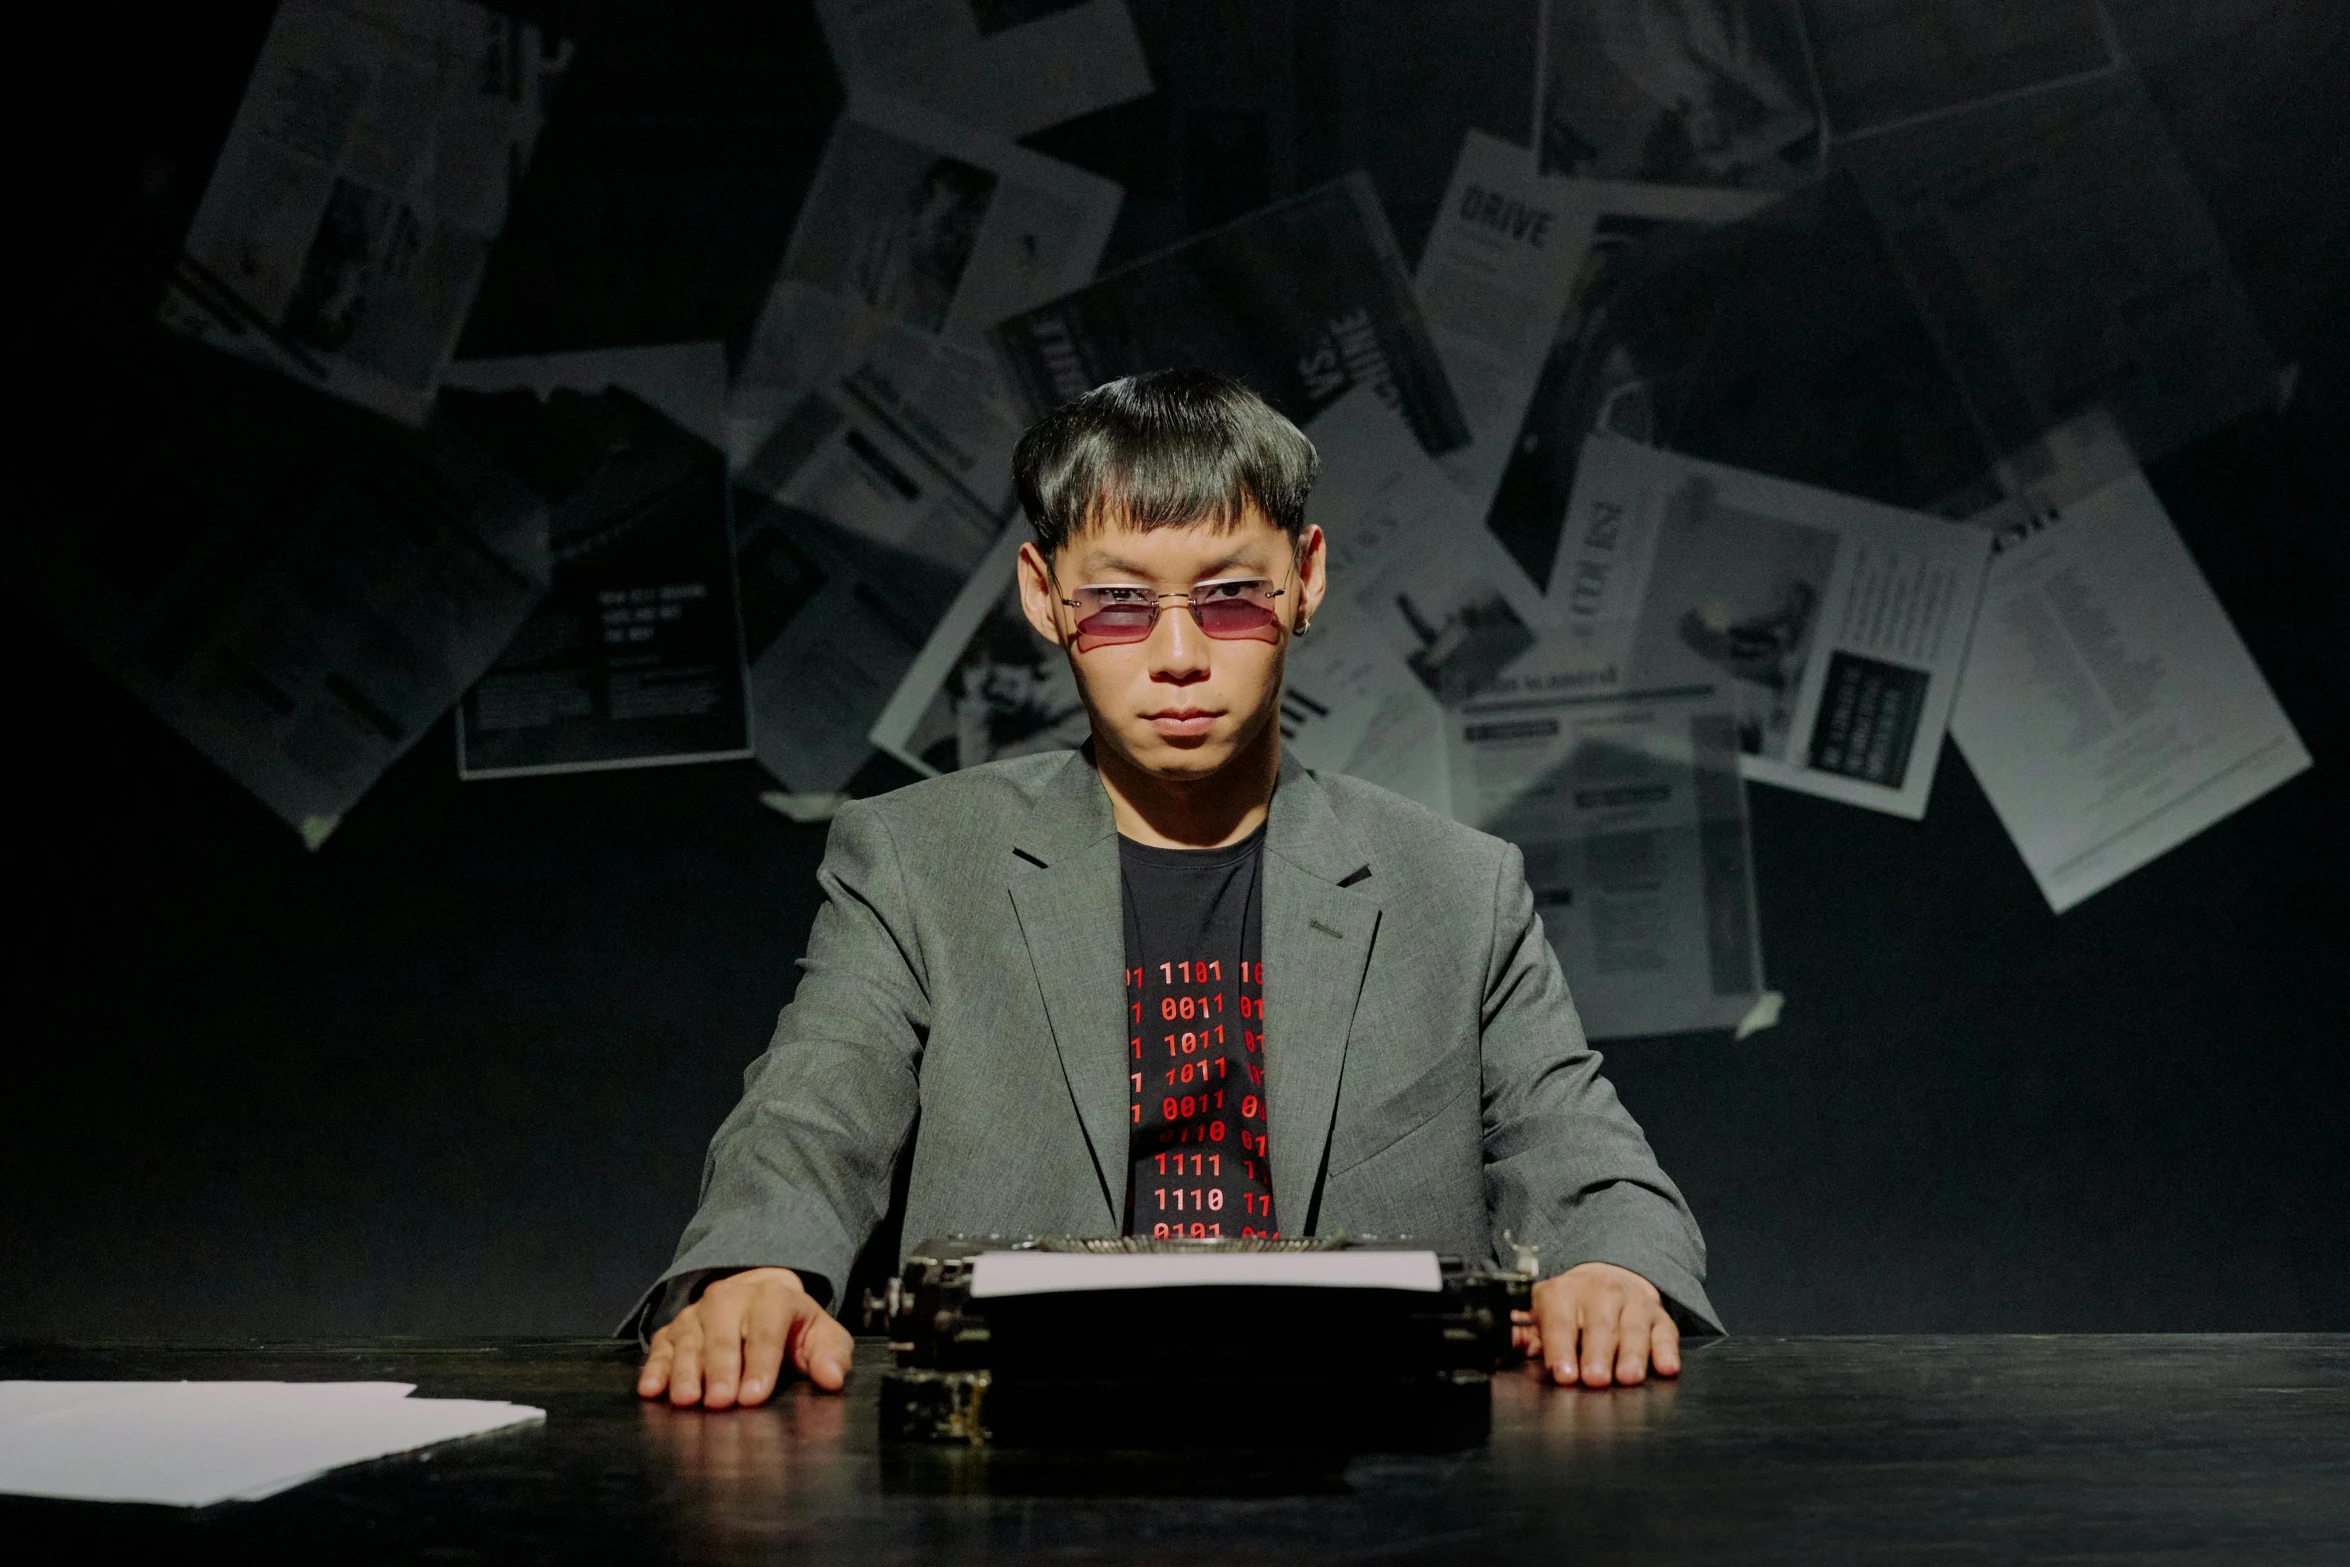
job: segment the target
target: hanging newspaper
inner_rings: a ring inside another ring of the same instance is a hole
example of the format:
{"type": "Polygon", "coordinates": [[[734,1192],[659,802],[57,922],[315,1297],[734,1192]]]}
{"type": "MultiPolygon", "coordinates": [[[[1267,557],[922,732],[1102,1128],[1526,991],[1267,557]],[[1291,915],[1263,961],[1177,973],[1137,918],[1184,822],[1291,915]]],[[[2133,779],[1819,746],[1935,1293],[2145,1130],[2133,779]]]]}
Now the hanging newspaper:
{"type": "Polygon", "coordinates": [[[1822,124],[1796,0],[1543,0],[1537,58],[1535,121],[1541,172],[1671,183],[1788,188],[1816,174],[1822,149],[1822,124]]]}
{"type": "MultiPolygon", "coordinates": [[[[1839,171],[1734,223],[1653,226],[1614,254],[1595,309],[1577,326],[1574,359],[1592,368],[1592,386],[1561,378],[1571,399],[1564,427],[1579,443],[1582,407],[1596,402],[1601,412],[1589,425],[1709,460],[1953,519],[1967,519],[1999,498],[1994,457],[1964,391],[1948,370],[1850,175],[1839,171]]],[[[1555,487],[1556,446],[1528,474],[1506,474],[1496,507],[1519,510],[1537,542],[1567,493],[1555,487]],[[1521,482],[1531,482],[1530,501],[1512,497],[1521,482]]]]}
{"type": "Polygon", "coordinates": [[[1448,716],[1453,793],[1463,819],[1520,847],[1538,913],[1562,964],[1588,1036],[1608,1038],[1736,1027],[1755,1009],[1764,992],[1745,798],[1739,775],[1738,718],[1707,685],[1594,694],[1571,649],[1548,649],[1448,716]]]}
{"type": "Polygon", "coordinates": [[[1805,27],[1832,136],[1839,141],[2113,70],[2121,63],[2099,0],[2040,0],[1988,5],[1981,0],[1907,0],[1896,6],[1877,0],[1804,0],[1805,27]]]}
{"type": "Polygon", "coordinates": [[[2065,911],[2310,767],[2310,757],[2143,476],[2134,470],[2047,514],[2043,524],[1995,556],[1950,731],[2054,912],[2065,911]]]}
{"type": "Polygon", "coordinates": [[[1301,426],[1351,388],[1364,385],[1402,414],[1426,451],[1437,455],[1465,445],[1470,435],[1414,299],[1395,243],[1368,177],[1356,172],[1130,265],[1071,295],[1004,321],[995,333],[1013,380],[1032,411],[1040,413],[1117,376],[1170,366],[1213,368],[1242,380],[1301,426]]]}
{"type": "MultiPolygon", "coordinates": [[[[1472,443],[1444,459],[1445,469],[1479,509],[1490,504],[1507,468],[1545,457],[1567,470],[1548,518],[1551,544],[1571,483],[1572,459],[1610,390],[1636,377],[1620,346],[1609,342],[1595,363],[1583,353],[1586,324],[1600,320],[1631,250],[1657,230],[1675,222],[1720,223],[1744,217],[1772,199],[1769,193],[1540,176],[1528,150],[1471,130],[1420,261],[1415,287],[1430,333],[1470,427],[1472,443]],[[1581,422],[1564,438],[1552,426],[1561,420],[1581,422]]],[[[1512,546],[1522,565],[1547,571],[1548,555],[1530,538],[1512,546]]],[[[1536,508],[1520,503],[1504,516],[1536,508]]]]}
{"type": "Polygon", "coordinates": [[[1586,444],[1568,524],[1569,545],[1553,607],[1584,663],[1641,688],[1716,682],[1736,713],[1745,777],[1915,819],[1923,816],[1992,542],[1990,532],[1678,455],[1599,433],[1586,444]]]}
{"type": "Polygon", "coordinates": [[[135,439],[101,503],[69,528],[33,532],[21,546],[32,559],[22,579],[68,639],[318,848],[378,777],[484,672],[547,590],[546,506],[462,433],[442,422],[411,434],[221,359],[195,364],[170,354],[152,405],[134,383],[115,418],[135,439]]]}
{"type": "Polygon", "coordinates": [[[172,276],[160,313],[169,327],[414,426],[424,423],[545,116],[550,91],[567,59],[537,27],[460,0],[424,0],[400,7],[355,0],[288,0],[279,8],[172,276]]]}
{"type": "Polygon", "coordinates": [[[551,592],[459,706],[456,736],[460,776],[473,779],[738,758],[751,755],[743,638],[735,588],[730,486],[721,449],[726,364],[722,344],[705,343],[454,363],[443,385],[442,416],[467,430],[542,495],[550,505],[551,592]]]}
{"type": "Polygon", "coordinates": [[[2002,456],[2094,406],[2112,415],[2140,461],[2149,462],[2272,400],[2278,368],[2197,191],[2135,76],[2116,72],[1869,137],[1844,154],[1982,429],[2002,456]]]}
{"type": "Polygon", "coordinates": [[[1024,422],[983,337],[1003,317],[1064,293],[1092,278],[1123,193],[1111,182],[897,100],[858,93],[838,123],[799,213],[779,273],[748,346],[730,401],[730,451],[743,468],[809,395],[855,404],[863,417],[884,423],[987,507],[1009,497],[1009,456],[1024,422]]]}
{"type": "Polygon", "coordinates": [[[1596,183],[1540,178],[1530,151],[1473,129],[1467,134],[1419,264],[1414,287],[1433,343],[1462,409],[1472,442],[1443,458],[1445,470],[1479,504],[1489,496],[1508,457],[1509,443],[1540,370],[1548,330],[1565,308],[1589,245],[1595,214],[1583,198],[1596,183]]]}
{"type": "Polygon", "coordinates": [[[1152,77],[1124,0],[817,0],[816,11],[841,76],[851,89],[893,94],[970,125],[1017,137],[1152,92],[1152,77]]]}
{"type": "Polygon", "coordinates": [[[794,792],[839,793],[871,754],[867,733],[1002,530],[1001,521],[895,428],[855,403],[812,395],[769,440],[738,479],[738,561],[759,761],[794,792]]]}
{"type": "Polygon", "coordinates": [[[1008,527],[944,618],[871,730],[872,743],[920,773],[933,776],[997,760],[1081,745],[1090,735],[1090,720],[1064,652],[1034,632],[1021,609],[1015,566],[1019,546],[1034,536],[1023,522],[1008,527]]]}
{"type": "Polygon", "coordinates": [[[1285,737],[1306,764],[1368,777],[1437,809],[1449,810],[1449,781],[1433,777],[1442,769],[1411,764],[1409,745],[1440,755],[1440,711],[1475,694],[1536,641],[1540,602],[1436,463],[1422,452],[1397,414],[1364,390],[1345,396],[1309,428],[1324,468],[1307,516],[1325,532],[1328,589],[1310,635],[1293,642],[1287,656],[1285,737]]]}

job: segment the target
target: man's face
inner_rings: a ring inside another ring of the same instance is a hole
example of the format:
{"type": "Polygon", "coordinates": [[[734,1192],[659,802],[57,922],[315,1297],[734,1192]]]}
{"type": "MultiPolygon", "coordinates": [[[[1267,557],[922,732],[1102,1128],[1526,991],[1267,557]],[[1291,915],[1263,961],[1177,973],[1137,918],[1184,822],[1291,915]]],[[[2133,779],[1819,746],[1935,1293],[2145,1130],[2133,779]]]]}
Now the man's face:
{"type": "Polygon", "coordinates": [[[1021,550],[1020,582],[1025,613],[1040,634],[1066,650],[1099,740],[1141,770],[1172,782],[1211,778],[1260,737],[1277,713],[1286,644],[1298,624],[1319,606],[1323,589],[1323,540],[1311,526],[1295,548],[1285,533],[1251,508],[1234,527],[1205,523],[1138,532],[1107,523],[1075,536],[1059,551],[1049,570],[1033,544],[1021,550]],[[1273,589],[1271,624],[1249,635],[1210,637],[1181,597],[1162,597],[1157,622],[1140,641],[1099,643],[1079,630],[1086,613],[1065,600],[1097,601],[1080,589],[1126,590],[1114,596],[1137,601],[1145,594],[1183,595],[1204,584],[1240,584],[1254,578],[1273,589]]]}

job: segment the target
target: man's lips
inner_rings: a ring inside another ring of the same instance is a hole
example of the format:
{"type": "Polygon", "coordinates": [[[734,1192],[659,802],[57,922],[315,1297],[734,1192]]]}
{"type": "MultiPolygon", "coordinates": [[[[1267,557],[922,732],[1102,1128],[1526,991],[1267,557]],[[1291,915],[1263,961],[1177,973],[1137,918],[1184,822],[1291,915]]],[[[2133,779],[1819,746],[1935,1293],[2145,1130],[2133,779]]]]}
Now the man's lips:
{"type": "Polygon", "coordinates": [[[1166,736],[1193,736],[1207,734],[1220,714],[1210,710],[1187,708],[1163,710],[1143,715],[1156,731],[1166,736]]]}

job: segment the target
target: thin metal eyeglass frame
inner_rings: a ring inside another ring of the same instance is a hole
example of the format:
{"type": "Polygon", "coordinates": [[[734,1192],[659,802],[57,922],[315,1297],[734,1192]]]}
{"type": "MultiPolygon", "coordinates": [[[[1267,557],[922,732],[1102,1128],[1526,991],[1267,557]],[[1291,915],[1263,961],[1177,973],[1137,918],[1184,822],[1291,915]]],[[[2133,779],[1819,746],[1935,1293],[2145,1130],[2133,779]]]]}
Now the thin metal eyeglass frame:
{"type": "MultiPolygon", "coordinates": [[[[1190,610],[1202,634],[1216,640],[1259,640],[1258,632],[1281,623],[1278,608],[1265,605],[1267,622],[1238,632],[1221,633],[1211,630],[1200,613],[1203,590],[1236,582],[1267,580],[1258,577],[1240,578],[1234,577],[1195,584],[1189,591],[1155,593],[1150,604],[1151,619],[1137,637],[1110,637],[1084,631],[1084,620],[1076,621],[1070,629],[1074,636],[1092,638],[1095,646],[1134,645],[1148,640],[1155,632],[1167,599],[1181,600],[1190,610]]],[[[1060,596],[1058,580],[1048,569],[1048,576],[1059,602],[1075,610],[1082,607],[1078,600],[1060,596]]],[[[1288,594],[1288,587],[1272,588],[1266,598],[1277,599],[1288,594]]],[[[1140,584],[1103,584],[1098,587],[1140,588],[1140,584]]],[[[1300,580],[1293,560],[1292,583],[1300,580]]]]}

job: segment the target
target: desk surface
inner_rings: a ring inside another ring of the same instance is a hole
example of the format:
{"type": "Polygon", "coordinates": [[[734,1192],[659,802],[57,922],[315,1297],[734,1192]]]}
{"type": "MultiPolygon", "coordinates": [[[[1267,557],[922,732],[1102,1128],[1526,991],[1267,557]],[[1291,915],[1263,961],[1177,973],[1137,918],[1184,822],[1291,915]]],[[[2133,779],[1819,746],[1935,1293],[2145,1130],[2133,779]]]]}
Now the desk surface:
{"type": "MultiPolygon", "coordinates": [[[[631,1353],[608,1341],[457,1343],[414,1341],[221,1347],[0,1347],[0,1378],[403,1379],[427,1395],[512,1399],[548,1408],[546,1426],[354,1467],[272,1499],[197,1511],[0,1499],[0,1538],[62,1537],[171,1560],[211,1558],[940,1562],[959,1559],[1217,1563],[1317,1560],[1489,1562],[2308,1562],[2350,1559],[2350,1335],[1734,1338],[1698,1349],[1680,1382],[1599,1393],[1551,1389],[1516,1374],[1497,1379],[1492,1440],[1463,1454],[1217,1462],[885,1449],[876,1441],[876,1378],[859,1374],[839,1399],[794,1386],[767,1409],[710,1414],[638,1404],[631,1353]]],[[[886,1364],[881,1344],[864,1341],[859,1366],[886,1364]]]]}

